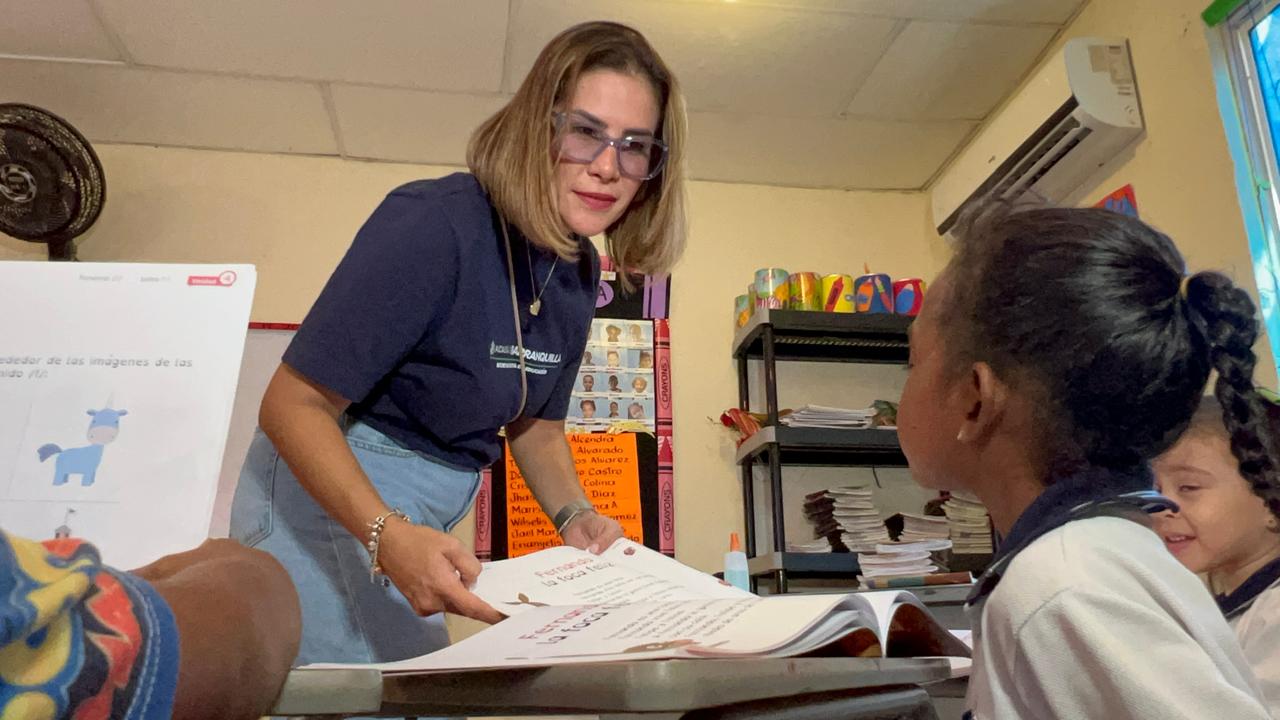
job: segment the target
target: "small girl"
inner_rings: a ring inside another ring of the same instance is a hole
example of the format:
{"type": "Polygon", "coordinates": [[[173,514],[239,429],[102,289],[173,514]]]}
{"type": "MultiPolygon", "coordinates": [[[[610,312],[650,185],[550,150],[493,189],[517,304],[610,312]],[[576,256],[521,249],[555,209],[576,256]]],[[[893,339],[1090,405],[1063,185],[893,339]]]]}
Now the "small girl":
{"type": "Polygon", "coordinates": [[[1258,332],[1252,301],[1224,275],[1199,272],[1184,281],[1184,263],[1170,239],[1134,219],[1106,210],[1046,209],[1010,213],[996,208],[965,223],[952,260],[933,285],[911,330],[909,372],[898,413],[900,441],[915,480],[928,488],[972,491],[987,507],[1003,542],[965,604],[973,626],[974,657],[967,700],[970,719],[1267,718],[1259,689],[1236,639],[1202,583],[1171,556],[1151,528],[1148,513],[1170,505],[1154,491],[1149,464],[1185,430],[1213,367],[1221,373],[1216,393],[1233,409],[1233,433],[1250,433],[1255,405],[1252,346],[1258,332]]]}
{"type": "MultiPolygon", "coordinates": [[[[1254,488],[1240,473],[1224,423],[1223,407],[1215,398],[1204,398],[1186,434],[1154,464],[1157,488],[1180,506],[1177,511],[1164,513],[1156,517],[1155,528],[1171,552],[1191,571],[1206,576],[1220,608],[1233,628],[1258,680],[1272,714],[1280,717],[1280,492],[1272,484],[1254,488]]],[[[1267,420],[1263,428],[1272,439],[1280,435],[1280,406],[1267,403],[1267,420]]]]}

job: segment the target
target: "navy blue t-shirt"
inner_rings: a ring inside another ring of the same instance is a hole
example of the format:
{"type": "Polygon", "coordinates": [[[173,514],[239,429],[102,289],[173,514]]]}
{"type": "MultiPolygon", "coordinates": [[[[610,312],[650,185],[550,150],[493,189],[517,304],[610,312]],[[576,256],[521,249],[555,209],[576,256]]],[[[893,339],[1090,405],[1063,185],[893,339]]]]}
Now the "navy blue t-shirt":
{"type": "MultiPolygon", "coordinates": [[[[365,223],[284,354],[284,361],[302,374],[353,402],[347,413],[414,450],[462,468],[479,469],[492,463],[500,454],[499,429],[516,415],[520,404],[520,381],[506,252],[496,213],[475,177],[460,172],[441,179],[417,181],[393,190],[365,223]]],[[[522,416],[557,420],[564,419],[593,316],[600,271],[599,257],[589,240],[580,239],[582,252],[578,262],[560,260],[532,245],[513,226],[509,228],[529,390],[522,416]],[[538,291],[542,291],[540,314],[532,317],[527,309],[538,291]]]]}

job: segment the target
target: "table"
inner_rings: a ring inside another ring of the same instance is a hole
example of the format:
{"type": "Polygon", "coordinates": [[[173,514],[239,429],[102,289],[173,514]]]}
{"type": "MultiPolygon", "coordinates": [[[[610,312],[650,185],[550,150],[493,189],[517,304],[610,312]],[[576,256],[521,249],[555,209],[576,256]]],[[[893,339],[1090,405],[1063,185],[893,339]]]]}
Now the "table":
{"type": "MultiPolygon", "coordinates": [[[[839,701],[842,717],[849,717],[849,702],[871,706],[925,695],[919,686],[965,676],[968,668],[955,668],[948,659],[793,658],[642,661],[558,666],[537,669],[466,671],[436,674],[383,676],[374,670],[294,670],[289,676],[273,715],[354,715],[458,717],[504,715],[676,715],[726,706],[792,699],[791,706],[806,705],[809,695],[816,702],[839,701]]],[[[904,717],[934,718],[931,709],[928,715],[900,715],[904,717]]]]}

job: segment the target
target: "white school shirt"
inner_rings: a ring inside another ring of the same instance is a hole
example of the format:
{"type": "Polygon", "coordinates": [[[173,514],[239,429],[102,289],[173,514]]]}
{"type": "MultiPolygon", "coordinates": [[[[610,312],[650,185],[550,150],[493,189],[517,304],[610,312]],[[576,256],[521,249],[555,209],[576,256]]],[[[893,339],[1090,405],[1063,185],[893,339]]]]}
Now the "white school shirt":
{"type": "Polygon", "coordinates": [[[1232,617],[1229,622],[1234,630],[1249,664],[1260,685],[1263,697],[1273,717],[1280,718],[1280,581],[1279,579],[1256,597],[1245,611],[1232,617]]]}
{"type": "Polygon", "coordinates": [[[1261,694],[1235,636],[1203,583],[1172,556],[1151,529],[1125,518],[1101,516],[1070,522],[1039,537],[1013,558],[992,594],[969,609],[974,631],[974,657],[966,704],[975,720],[1056,719],[1261,720],[1270,717],[1260,701],[1261,694]]]}

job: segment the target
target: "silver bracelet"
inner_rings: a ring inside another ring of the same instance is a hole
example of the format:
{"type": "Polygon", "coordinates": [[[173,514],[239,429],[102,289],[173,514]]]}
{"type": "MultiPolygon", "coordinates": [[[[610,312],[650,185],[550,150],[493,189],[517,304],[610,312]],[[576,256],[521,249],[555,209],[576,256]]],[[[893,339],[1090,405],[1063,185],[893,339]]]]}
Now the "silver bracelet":
{"type": "Polygon", "coordinates": [[[569,524],[580,515],[587,512],[595,512],[595,506],[586,499],[580,499],[571,502],[562,507],[554,516],[553,521],[558,534],[562,534],[569,524]]]}
{"type": "Polygon", "coordinates": [[[375,518],[376,519],[366,524],[369,529],[366,548],[370,556],[370,581],[377,584],[380,578],[382,586],[387,588],[390,584],[390,580],[385,575],[379,561],[380,540],[388,520],[393,517],[397,517],[409,523],[413,523],[409,517],[398,509],[393,509],[375,518]]]}

